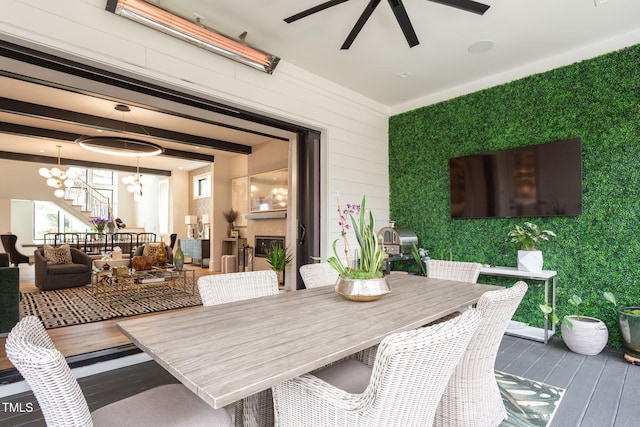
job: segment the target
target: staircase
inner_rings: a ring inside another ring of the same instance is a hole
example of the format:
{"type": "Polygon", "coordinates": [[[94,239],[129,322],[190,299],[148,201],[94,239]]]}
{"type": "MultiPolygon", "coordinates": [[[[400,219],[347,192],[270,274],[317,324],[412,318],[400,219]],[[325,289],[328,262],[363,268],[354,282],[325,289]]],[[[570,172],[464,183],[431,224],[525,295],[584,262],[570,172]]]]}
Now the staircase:
{"type": "Polygon", "coordinates": [[[63,198],[64,204],[76,213],[77,217],[83,219],[88,225],[93,226],[91,220],[95,218],[103,218],[113,220],[113,212],[111,202],[109,198],[101,194],[83,180],[79,178],[74,178],[72,187],[64,187],[65,194],[63,198]]]}

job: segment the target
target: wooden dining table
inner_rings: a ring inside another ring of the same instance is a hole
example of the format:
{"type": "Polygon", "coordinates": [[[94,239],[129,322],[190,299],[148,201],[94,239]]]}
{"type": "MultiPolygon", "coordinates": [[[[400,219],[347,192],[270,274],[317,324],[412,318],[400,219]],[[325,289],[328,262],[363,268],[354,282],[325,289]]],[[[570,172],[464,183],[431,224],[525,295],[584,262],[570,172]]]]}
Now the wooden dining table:
{"type": "Polygon", "coordinates": [[[273,386],[281,382],[311,371],[378,344],[386,335],[420,327],[475,303],[484,292],[501,289],[496,286],[427,278],[408,274],[392,274],[387,277],[392,292],[375,301],[365,302],[350,301],[335,293],[333,286],[285,292],[275,295],[218,305],[164,313],[146,317],[117,322],[118,328],[140,348],[195,393],[214,408],[220,408],[273,386]]]}

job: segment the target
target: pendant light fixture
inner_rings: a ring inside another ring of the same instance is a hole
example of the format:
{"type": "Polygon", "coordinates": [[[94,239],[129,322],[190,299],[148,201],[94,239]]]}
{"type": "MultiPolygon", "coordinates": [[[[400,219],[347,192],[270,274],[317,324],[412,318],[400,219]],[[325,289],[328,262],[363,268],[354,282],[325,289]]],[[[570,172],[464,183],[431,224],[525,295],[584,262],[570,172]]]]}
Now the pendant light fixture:
{"type": "Polygon", "coordinates": [[[129,175],[122,178],[122,182],[127,185],[127,191],[134,194],[133,195],[134,200],[141,200],[143,195],[142,191],[143,189],[141,178],[141,175],[139,171],[139,157],[136,158],[136,175],[129,175]]]}
{"type": "Polygon", "coordinates": [[[57,166],[49,169],[44,167],[39,169],[39,175],[47,179],[46,184],[51,187],[55,188],[54,195],[59,198],[63,198],[65,195],[65,189],[73,186],[74,184],[75,174],[68,170],[61,170],[61,164],[60,151],[62,146],[57,144],[58,157],[57,166]]]}
{"type": "MultiPolygon", "coordinates": [[[[129,157],[145,157],[158,155],[164,153],[164,148],[154,143],[122,136],[90,136],[84,135],[74,141],[82,148],[96,153],[110,155],[129,157]]],[[[125,114],[129,114],[131,120],[150,138],[151,137],[144,127],[135,120],[129,106],[122,104],[118,104],[113,108],[122,114],[121,121],[123,127],[122,132],[126,132],[126,126],[129,122],[125,120],[125,114]]]]}

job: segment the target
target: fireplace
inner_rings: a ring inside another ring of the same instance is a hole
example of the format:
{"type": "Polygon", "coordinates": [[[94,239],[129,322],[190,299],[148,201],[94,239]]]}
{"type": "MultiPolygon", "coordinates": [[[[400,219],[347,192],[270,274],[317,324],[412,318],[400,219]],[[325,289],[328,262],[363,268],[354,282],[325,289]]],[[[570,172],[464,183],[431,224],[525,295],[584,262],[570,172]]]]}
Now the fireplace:
{"type": "Polygon", "coordinates": [[[263,258],[267,257],[266,251],[272,247],[272,245],[279,243],[282,248],[285,248],[285,236],[255,236],[255,248],[254,253],[255,257],[263,258]]]}

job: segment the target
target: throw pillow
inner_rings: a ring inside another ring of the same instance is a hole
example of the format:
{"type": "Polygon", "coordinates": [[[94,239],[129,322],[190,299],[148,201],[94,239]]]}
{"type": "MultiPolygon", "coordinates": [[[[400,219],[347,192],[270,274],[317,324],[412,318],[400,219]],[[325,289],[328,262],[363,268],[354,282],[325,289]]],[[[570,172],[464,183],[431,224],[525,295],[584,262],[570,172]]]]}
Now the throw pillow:
{"type": "Polygon", "coordinates": [[[157,252],[159,248],[159,243],[148,243],[144,245],[143,252],[142,256],[149,256],[156,257],[157,252]]]}
{"type": "Polygon", "coordinates": [[[62,245],[58,248],[45,244],[43,246],[44,252],[44,256],[46,260],[49,265],[58,264],[69,264],[73,263],[69,244],[62,245]]]}

